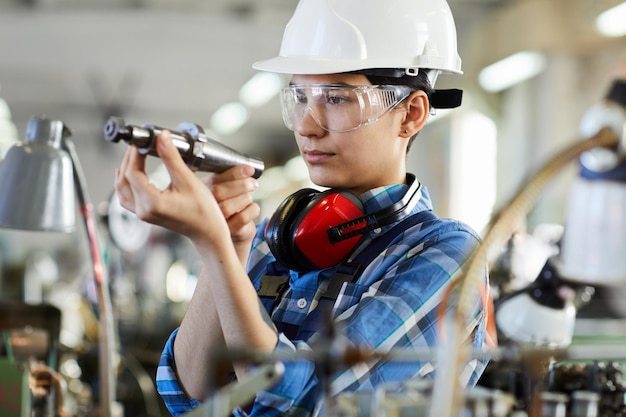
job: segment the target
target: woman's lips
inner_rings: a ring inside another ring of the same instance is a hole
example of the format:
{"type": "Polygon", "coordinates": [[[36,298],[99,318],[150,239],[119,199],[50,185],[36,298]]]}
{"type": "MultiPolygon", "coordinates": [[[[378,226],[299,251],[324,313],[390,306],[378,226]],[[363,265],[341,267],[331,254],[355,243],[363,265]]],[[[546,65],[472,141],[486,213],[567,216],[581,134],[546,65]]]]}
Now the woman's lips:
{"type": "Polygon", "coordinates": [[[335,154],[315,150],[304,151],[304,158],[307,162],[312,164],[321,163],[325,161],[334,155],[335,154]]]}

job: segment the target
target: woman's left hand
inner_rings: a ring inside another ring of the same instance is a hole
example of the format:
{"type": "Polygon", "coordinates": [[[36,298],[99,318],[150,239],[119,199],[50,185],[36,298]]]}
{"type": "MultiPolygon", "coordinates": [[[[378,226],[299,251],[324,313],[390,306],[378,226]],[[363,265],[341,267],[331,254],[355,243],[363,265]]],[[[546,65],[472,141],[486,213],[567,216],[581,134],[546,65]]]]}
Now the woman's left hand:
{"type": "Polygon", "coordinates": [[[241,165],[229,169],[221,173],[208,175],[204,181],[216,200],[228,224],[232,241],[236,245],[241,244],[246,245],[250,244],[256,232],[256,227],[254,220],[260,215],[260,208],[253,198],[251,193],[259,187],[257,181],[252,176],[255,170],[251,166],[241,165]]]}

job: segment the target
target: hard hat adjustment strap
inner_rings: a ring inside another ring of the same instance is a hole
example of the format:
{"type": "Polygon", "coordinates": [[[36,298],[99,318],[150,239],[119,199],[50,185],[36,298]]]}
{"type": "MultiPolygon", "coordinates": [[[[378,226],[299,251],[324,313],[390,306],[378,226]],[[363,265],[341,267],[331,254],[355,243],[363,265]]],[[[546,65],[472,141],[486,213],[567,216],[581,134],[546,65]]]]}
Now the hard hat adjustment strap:
{"type": "Polygon", "coordinates": [[[441,89],[439,90],[434,90],[431,94],[430,99],[430,103],[433,108],[442,109],[449,109],[461,106],[463,91],[459,89],[441,89]]]}

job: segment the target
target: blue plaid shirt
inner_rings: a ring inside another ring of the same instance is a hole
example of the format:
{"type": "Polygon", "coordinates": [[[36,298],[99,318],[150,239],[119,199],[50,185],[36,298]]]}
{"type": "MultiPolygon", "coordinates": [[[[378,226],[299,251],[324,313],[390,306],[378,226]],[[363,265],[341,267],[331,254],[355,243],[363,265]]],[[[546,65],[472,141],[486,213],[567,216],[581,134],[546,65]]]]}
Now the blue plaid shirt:
{"type": "MultiPolygon", "coordinates": [[[[434,348],[440,345],[437,309],[454,275],[479,243],[479,236],[467,226],[457,221],[439,218],[433,221],[417,224],[400,233],[387,248],[367,266],[356,283],[345,283],[334,305],[333,315],[338,331],[336,337],[341,343],[380,351],[434,348]]],[[[240,409],[233,411],[237,416],[314,416],[325,395],[313,362],[304,359],[285,362],[285,373],[280,382],[270,389],[258,393],[252,409],[249,414],[240,409]]],[[[361,363],[335,373],[329,388],[332,396],[343,392],[371,392],[378,384],[393,381],[405,381],[411,378],[433,378],[435,367],[429,361],[411,361],[375,360],[367,363],[361,363]]],[[[320,296],[319,288],[333,274],[335,267],[323,270],[304,273],[290,272],[289,288],[272,314],[272,320],[276,323],[300,324],[320,296]]],[[[199,401],[186,397],[176,378],[173,351],[174,331],[165,346],[157,372],[157,389],[172,414],[177,417],[198,405],[199,401]]],[[[249,275],[257,290],[263,276],[275,261],[264,238],[266,220],[258,226],[248,264],[249,275]]],[[[361,196],[366,213],[371,213],[399,201],[407,190],[407,185],[399,184],[371,190],[361,196]]],[[[474,317],[467,324],[467,333],[472,335],[474,348],[484,348],[486,341],[486,319],[481,302],[477,298],[474,317]]],[[[276,353],[315,349],[306,341],[290,339],[281,332],[276,349],[276,353]]],[[[487,363],[474,359],[469,363],[464,375],[469,385],[475,384],[487,363]]],[[[412,214],[433,208],[426,189],[421,188],[422,195],[412,214]]],[[[365,240],[374,238],[390,229],[394,224],[369,232],[365,240]]],[[[488,285],[487,272],[484,286],[488,285]]]]}

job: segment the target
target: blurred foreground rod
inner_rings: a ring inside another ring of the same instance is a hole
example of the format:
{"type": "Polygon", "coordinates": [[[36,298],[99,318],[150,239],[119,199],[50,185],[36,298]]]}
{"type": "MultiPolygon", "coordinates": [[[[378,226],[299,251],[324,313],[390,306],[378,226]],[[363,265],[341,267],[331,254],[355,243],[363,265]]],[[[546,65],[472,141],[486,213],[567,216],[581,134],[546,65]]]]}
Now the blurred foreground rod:
{"type": "Polygon", "coordinates": [[[237,165],[248,165],[253,167],[255,171],[253,177],[258,179],[264,171],[264,163],[261,159],[241,153],[207,136],[199,125],[188,122],[181,123],[176,129],[172,130],[150,125],[141,126],[128,124],[121,118],[112,116],[108,119],[103,128],[104,137],[106,141],[115,143],[123,141],[130,145],[136,146],[143,153],[158,157],[156,150],[156,137],[165,130],[170,131],[174,144],[188,166],[194,171],[213,172],[218,173],[237,165]]]}
{"type": "MultiPolygon", "coordinates": [[[[259,391],[267,389],[279,381],[284,375],[284,362],[299,361],[311,361],[326,372],[352,366],[362,362],[368,362],[376,360],[393,361],[436,361],[442,359],[438,352],[430,349],[394,350],[381,351],[344,345],[335,341],[329,341],[329,343],[320,345],[311,350],[302,350],[295,352],[270,352],[251,349],[226,349],[214,355],[215,369],[219,369],[219,365],[233,361],[255,364],[255,370],[246,378],[231,383],[214,391],[200,406],[187,413],[184,417],[228,417],[236,407],[245,406],[259,391]]],[[[623,360],[626,356],[622,347],[618,345],[582,345],[566,347],[530,346],[507,345],[487,351],[473,350],[470,357],[513,363],[525,363],[528,370],[535,362],[547,359],[561,360],[566,359],[582,360],[591,359],[623,360]]]]}

